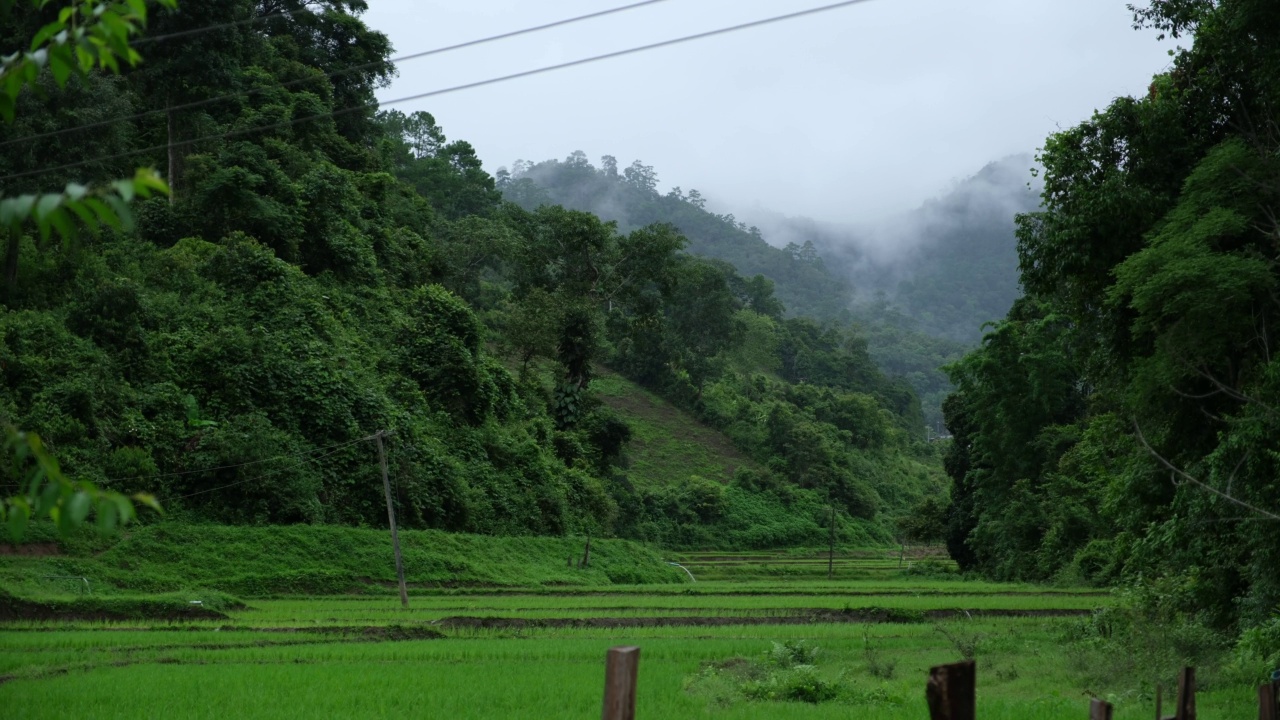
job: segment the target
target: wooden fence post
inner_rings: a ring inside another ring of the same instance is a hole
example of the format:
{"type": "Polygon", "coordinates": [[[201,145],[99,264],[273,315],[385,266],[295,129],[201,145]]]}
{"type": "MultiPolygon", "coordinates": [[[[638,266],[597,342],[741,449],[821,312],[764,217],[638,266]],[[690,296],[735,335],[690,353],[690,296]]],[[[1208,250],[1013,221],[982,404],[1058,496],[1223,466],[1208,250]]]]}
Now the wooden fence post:
{"type": "Polygon", "coordinates": [[[1090,720],[1112,720],[1113,716],[1113,707],[1110,703],[1097,698],[1092,698],[1090,706],[1090,720]]]}
{"type": "Polygon", "coordinates": [[[640,648],[633,646],[612,647],[607,653],[605,687],[602,720],[634,720],[635,716],[637,676],[640,648]]]}
{"type": "Polygon", "coordinates": [[[1271,682],[1260,685],[1258,689],[1259,709],[1259,720],[1280,720],[1280,704],[1278,704],[1277,691],[1277,682],[1271,682]]]}
{"type": "Polygon", "coordinates": [[[975,720],[976,693],[975,689],[976,675],[976,665],[972,660],[959,663],[936,666],[931,669],[926,691],[931,720],[975,720]]]}
{"type": "Polygon", "coordinates": [[[1195,669],[1191,667],[1185,667],[1179,672],[1178,686],[1174,717],[1178,720],[1195,720],[1196,716],[1195,689],[1195,669]]]}

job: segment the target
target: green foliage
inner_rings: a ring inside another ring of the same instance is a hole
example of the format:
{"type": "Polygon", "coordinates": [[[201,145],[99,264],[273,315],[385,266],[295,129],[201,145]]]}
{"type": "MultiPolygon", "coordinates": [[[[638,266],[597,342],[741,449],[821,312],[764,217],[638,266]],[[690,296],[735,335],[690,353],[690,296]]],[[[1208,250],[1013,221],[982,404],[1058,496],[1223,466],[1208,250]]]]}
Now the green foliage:
{"type": "Polygon", "coordinates": [[[766,651],[765,655],[770,663],[780,668],[787,669],[793,668],[799,665],[807,665],[811,666],[815,664],[819,653],[819,648],[810,646],[804,641],[788,641],[780,642],[773,642],[770,650],[766,651]]]}
{"type": "Polygon", "coordinates": [[[1209,688],[1220,681],[1218,671],[1228,658],[1230,640],[1228,636],[1207,626],[1202,620],[1180,613],[1172,602],[1170,591],[1178,592],[1166,582],[1156,582],[1146,587],[1121,590],[1114,605],[1096,611],[1087,618],[1067,624],[1062,639],[1069,644],[1073,668],[1085,674],[1088,681],[1150,692],[1157,683],[1167,688],[1176,686],[1178,670],[1187,666],[1209,669],[1196,677],[1199,685],[1209,688]]]}
{"type": "MultiPolygon", "coordinates": [[[[71,76],[87,74],[96,67],[119,73],[122,61],[129,66],[136,65],[142,58],[131,46],[130,39],[146,26],[148,11],[146,0],[85,0],[60,9],[55,19],[43,25],[30,40],[29,49],[0,58],[0,117],[9,123],[14,119],[16,99],[25,86],[38,87],[37,80],[41,72],[47,68],[60,87],[65,86],[71,76]]],[[[0,4],[0,19],[8,19],[19,0],[3,0],[0,4]]],[[[42,11],[52,0],[30,0],[26,5],[42,11]]],[[[162,7],[175,8],[178,0],[156,0],[162,7]]]]}
{"type": "Polygon", "coordinates": [[[1143,98],[1120,98],[1087,121],[1049,137],[1040,158],[1045,170],[1044,210],[1019,217],[1019,259],[1025,296],[986,337],[981,348],[950,368],[959,391],[946,402],[947,420],[955,438],[946,461],[953,485],[948,544],[961,565],[1006,578],[1077,578],[1099,583],[1130,582],[1158,595],[1169,616],[1213,628],[1243,628],[1266,622],[1280,598],[1275,572],[1280,536],[1270,531],[1278,510],[1275,487],[1277,367],[1272,355],[1280,276],[1275,261],[1277,140],[1270,132],[1279,98],[1278,6],[1256,0],[1231,0],[1219,3],[1159,3],[1136,11],[1137,22],[1171,34],[1194,34],[1194,46],[1176,51],[1171,71],[1156,77],[1143,98]]]}
{"type": "Polygon", "coordinates": [[[935,495],[927,495],[898,522],[898,531],[904,539],[921,543],[933,543],[945,540],[947,529],[948,504],[945,499],[935,495]]]}
{"type": "Polygon", "coordinates": [[[69,480],[63,473],[56,459],[47,450],[37,434],[19,431],[6,424],[4,431],[3,457],[11,460],[4,473],[23,493],[0,500],[0,521],[5,523],[12,541],[16,543],[22,540],[32,520],[49,519],[63,537],[83,524],[93,514],[99,532],[108,533],[136,518],[134,500],[159,512],[160,506],[150,494],[138,493],[130,498],[117,492],[103,491],[90,482],[69,480]]]}
{"type": "Polygon", "coordinates": [[[1270,619],[1243,632],[1236,644],[1234,663],[1247,674],[1251,674],[1253,680],[1262,681],[1268,679],[1271,672],[1280,668],[1280,609],[1270,619]]]}
{"type": "Polygon", "coordinates": [[[883,690],[859,691],[845,672],[835,676],[820,669],[816,664],[818,649],[804,640],[772,642],[772,648],[763,653],[763,660],[737,657],[722,661],[704,662],[698,673],[685,679],[685,692],[704,697],[713,705],[727,706],[739,701],[821,703],[836,701],[849,704],[900,704],[903,699],[892,696],[883,690]]]}
{"type": "Polygon", "coordinates": [[[507,199],[527,209],[556,204],[597,214],[625,229],[639,228],[658,223],[669,223],[688,239],[688,251],[695,255],[727,261],[748,279],[741,289],[756,293],[753,309],[768,316],[781,315],[783,305],[795,313],[826,320],[845,318],[850,295],[846,285],[826,271],[811,244],[809,254],[770,247],[756,228],[745,225],[731,215],[717,215],[706,210],[701,194],[694,190],[686,194],[678,188],[665,195],[657,194],[655,170],[636,161],[622,173],[616,172],[616,161],[607,156],[598,170],[578,151],[562,162],[553,160],[535,164],[517,161],[511,172],[498,171],[504,178],[498,188],[507,199]],[[761,292],[768,286],[774,292],[761,292]]]}
{"type": "Polygon", "coordinates": [[[419,111],[407,116],[397,110],[381,111],[376,118],[382,129],[383,142],[381,152],[397,176],[410,185],[448,218],[455,219],[493,213],[501,201],[494,179],[483,171],[481,162],[472,146],[464,141],[447,142],[443,132],[430,113],[419,111]]]}
{"type": "MultiPolygon", "coordinates": [[[[888,541],[892,520],[939,486],[920,436],[918,403],[906,384],[883,377],[852,332],[784,314],[772,280],[683,252],[692,241],[673,224],[657,223],[669,209],[719,234],[726,249],[747,233],[763,257],[783,258],[733,220],[706,215],[696,195],[658,200],[649,215],[616,224],[579,210],[504,204],[469,144],[448,140],[429,113],[325,114],[367,102],[391,73],[387,40],[358,20],[363,3],[287,4],[251,29],[238,21],[259,10],[250,0],[236,0],[152,17],[156,33],[212,28],[148,50],[148,62],[108,83],[96,72],[70,82],[67,107],[28,93],[22,107],[46,119],[38,146],[59,153],[90,107],[106,105],[113,149],[167,162],[172,197],[138,197],[135,221],[81,243],[49,247],[15,233],[13,285],[0,324],[0,380],[6,389],[5,416],[45,438],[71,477],[118,493],[150,490],[180,519],[251,525],[290,523],[381,524],[385,513],[370,435],[385,429],[395,508],[402,526],[495,534],[616,534],[674,544],[758,547],[820,542],[832,501],[848,522],[847,539],[888,541]],[[726,469],[718,446],[708,467],[685,467],[659,484],[627,466],[638,437],[628,420],[603,409],[591,384],[608,367],[672,401],[733,458],[726,469]],[[733,482],[735,467],[747,463],[745,480],[733,482]],[[226,142],[194,141],[222,133],[226,142]]],[[[115,167],[93,164],[56,204],[23,197],[4,207],[37,213],[40,233],[64,230],[55,211],[96,224],[115,206],[85,188],[109,186],[122,203],[159,186],[145,173],[130,184],[105,185],[115,167]]],[[[812,248],[797,248],[781,261],[807,293],[834,288],[812,248]]],[[[617,176],[638,197],[653,199],[653,171],[637,163],[617,176]]],[[[0,144],[5,166],[40,169],[32,148],[0,144]]],[[[40,13],[15,6],[10,36],[41,24],[40,13]]],[[[351,582],[340,574],[299,576],[297,587],[351,582]]]]}
{"type": "Polygon", "coordinates": [[[133,228],[133,217],[127,205],[136,197],[149,198],[153,192],[168,193],[167,186],[152,170],[139,169],[133,179],[116,181],[95,192],[82,185],[70,183],[63,192],[40,195],[30,194],[0,200],[0,226],[16,236],[28,222],[33,221],[42,239],[47,241],[55,229],[64,239],[74,239],[78,233],[75,223],[79,221],[87,232],[97,234],[99,226],[106,226],[119,231],[127,231],[133,228]]]}
{"type": "Polygon", "coordinates": [[[51,598],[32,599],[20,598],[0,589],[0,619],[13,621],[28,619],[72,621],[77,620],[108,620],[113,621],[152,620],[169,621],[225,619],[224,610],[245,608],[243,603],[233,596],[214,591],[201,591],[199,601],[192,601],[189,594],[164,594],[141,597],[108,597],[86,596],[73,599],[51,598]]]}

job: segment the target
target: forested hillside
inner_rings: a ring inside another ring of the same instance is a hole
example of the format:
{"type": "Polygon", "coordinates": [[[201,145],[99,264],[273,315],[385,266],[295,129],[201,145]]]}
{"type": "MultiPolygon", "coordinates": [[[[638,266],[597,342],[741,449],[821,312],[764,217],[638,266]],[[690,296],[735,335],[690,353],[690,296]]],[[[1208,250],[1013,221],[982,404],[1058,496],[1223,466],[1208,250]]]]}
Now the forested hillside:
{"type": "Polygon", "coordinates": [[[1039,198],[1028,185],[1033,179],[1030,156],[1015,156],[991,163],[944,194],[911,211],[870,224],[835,224],[778,215],[760,218],[770,236],[796,244],[813,243],[831,273],[846,280],[857,291],[863,317],[893,322],[893,318],[881,318],[874,308],[878,296],[927,335],[970,345],[980,339],[982,325],[1004,316],[1019,293],[1014,216],[1039,208],[1039,198]]]}
{"type": "Polygon", "coordinates": [[[760,273],[774,283],[775,292],[788,312],[853,327],[881,371],[908,382],[921,398],[924,415],[930,426],[941,428],[941,400],[954,388],[941,367],[959,359],[980,338],[982,325],[1003,316],[1018,293],[1013,215],[1037,208],[1037,199],[1028,188],[1030,157],[1018,156],[992,163],[942,197],[873,228],[831,224],[757,211],[765,232],[732,216],[709,211],[700,192],[675,187],[664,196],[657,191],[657,171],[637,160],[619,173],[617,159],[605,155],[597,169],[582,152],[575,152],[562,161],[516,162],[510,170],[499,170],[498,185],[505,197],[530,210],[549,203],[589,211],[627,228],[654,222],[671,223],[689,238],[689,253],[726,261],[743,274],[760,273]]]}
{"type": "Polygon", "coordinates": [[[637,160],[620,171],[615,157],[604,155],[599,168],[594,167],[584,153],[576,150],[563,161],[551,160],[535,163],[516,161],[511,170],[499,169],[497,185],[507,199],[529,210],[549,204],[591,212],[616,223],[624,230],[654,223],[671,224],[689,239],[688,251],[694,255],[724,260],[746,276],[763,275],[772,282],[777,296],[790,314],[808,316],[824,321],[847,320],[852,288],[829,272],[812,242],[781,248],[768,244],[757,228],[737,220],[732,214],[719,215],[706,208],[706,200],[698,190],[685,191],[677,186],[664,195],[657,191],[658,176],[655,169],[637,160]]]}
{"type": "MultiPolygon", "coordinates": [[[[0,419],[40,435],[68,474],[112,490],[154,492],[170,518],[227,523],[382,524],[386,512],[371,434],[385,430],[400,522],[409,527],[501,534],[610,534],[677,545],[766,547],[823,541],[833,505],[849,538],[887,542],[898,518],[941,488],[933,450],[924,443],[919,402],[908,384],[880,373],[857,336],[782,309],[788,299],[824,318],[838,311],[841,283],[820,272],[818,259],[761,246],[746,271],[689,253],[716,245],[642,213],[617,226],[582,210],[507,202],[472,145],[448,138],[427,112],[374,111],[373,92],[394,73],[387,39],[361,22],[361,0],[313,3],[234,0],[156,12],[149,31],[162,36],[202,28],[187,40],[140,45],[144,61],[134,69],[71,77],[65,90],[43,75],[44,92],[20,95],[14,123],[0,126],[0,166],[6,194],[61,187],[71,180],[94,188],[143,164],[163,169],[173,194],[134,203],[135,227],[47,238],[30,225],[12,235],[0,328],[0,419]],[[627,448],[635,433],[623,414],[600,401],[592,385],[605,368],[621,374],[727,438],[751,462],[726,479],[685,474],[660,485],[629,476],[627,448]],[[752,269],[777,266],[796,296],[775,297],[775,285],[752,269]]],[[[20,5],[0,30],[0,46],[22,47],[54,13],[20,5]]],[[[25,481],[30,468],[6,463],[6,483],[25,481]]],[[[737,226],[723,248],[753,234],[737,226]]],[[[695,197],[654,200],[697,208],[695,197]]]]}
{"type": "Polygon", "coordinates": [[[983,325],[1003,317],[1019,293],[1014,216],[1038,208],[1038,197],[1028,186],[1032,177],[1030,156],[1015,156],[991,163],[944,194],[910,211],[871,223],[839,224],[758,211],[755,218],[775,244],[784,242],[797,246],[812,246],[823,259],[827,270],[853,288],[852,313],[867,341],[870,354],[884,372],[907,379],[920,396],[929,425],[941,428],[941,403],[954,388],[942,367],[959,360],[981,338],[983,325]]]}
{"type": "Polygon", "coordinates": [[[1049,137],[1040,158],[1045,170],[1044,209],[1018,218],[1018,254],[1024,295],[977,349],[951,371],[959,390],[945,402],[947,424],[956,437],[946,463],[954,482],[949,545],[957,561],[995,577],[1037,579],[1073,574],[1099,583],[1140,582],[1145,611],[1182,614],[1220,626],[1253,625],[1271,617],[1271,636],[1254,635],[1257,649],[1278,647],[1274,611],[1280,603],[1280,515],[1276,405],[1280,367],[1271,352],[1280,322],[1280,269],[1276,265],[1280,81],[1280,5],[1262,0],[1157,3],[1137,13],[1137,23],[1181,39],[1170,70],[1155,77],[1144,97],[1121,97],[1086,121],[1049,137]]]}

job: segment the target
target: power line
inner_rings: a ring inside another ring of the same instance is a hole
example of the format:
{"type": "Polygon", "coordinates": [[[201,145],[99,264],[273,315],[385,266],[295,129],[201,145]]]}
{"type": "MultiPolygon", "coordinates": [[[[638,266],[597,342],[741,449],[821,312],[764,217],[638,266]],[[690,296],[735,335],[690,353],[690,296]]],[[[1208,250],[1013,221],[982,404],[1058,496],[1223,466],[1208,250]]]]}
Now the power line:
{"type": "Polygon", "coordinates": [[[187,37],[213,31],[233,28],[256,23],[278,17],[291,17],[295,11],[284,10],[264,15],[258,15],[242,20],[210,25],[154,36],[145,36],[131,43],[135,47],[147,44],[163,42],[182,37],[187,37]]]}
{"type": "MultiPolygon", "coordinates": [[[[309,452],[278,456],[257,461],[182,472],[156,475],[136,476],[140,478],[151,478],[192,474],[241,467],[268,462],[274,460],[293,457],[301,457],[303,461],[270,471],[250,478],[214,488],[210,488],[170,498],[167,500],[181,500],[245,484],[278,474],[291,469],[301,467],[308,461],[313,461],[334,455],[340,450],[348,446],[373,439],[372,435],[347,442],[318,449],[309,452]],[[312,453],[326,451],[323,455],[311,457],[312,453]]],[[[117,478],[116,480],[136,478],[117,478]]],[[[11,487],[21,487],[15,485],[11,487]]]]}
{"type": "Polygon", "coordinates": [[[162,151],[170,148],[194,145],[205,141],[226,139],[252,133],[284,128],[304,122],[336,117],[359,111],[408,102],[486,86],[662,48],[817,14],[867,2],[871,0],[845,0],[840,2],[694,34],[510,74],[381,102],[376,101],[333,111],[266,125],[153,146],[65,164],[58,166],[12,174],[0,177],[0,182],[76,168],[91,164],[162,151]]]}
{"type": "MultiPolygon", "coordinates": [[[[304,461],[273,470],[263,474],[225,485],[170,498],[172,500],[180,500],[234,487],[256,481],[304,465],[306,460],[317,460],[337,453],[340,447],[320,456],[304,458],[304,461]]],[[[366,441],[374,437],[370,436],[347,444],[366,441]]]]}
{"type": "MultiPolygon", "coordinates": [[[[305,77],[285,82],[271,88],[257,88],[164,108],[155,109],[124,117],[114,118],[0,142],[0,148],[19,142],[31,142],[120,123],[140,120],[159,114],[189,110],[236,98],[245,97],[278,88],[286,88],[317,81],[319,77],[305,77]]],[[[531,27],[433,49],[390,59],[387,63],[394,65],[435,55],[490,43],[631,10],[667,1],[663,0],[644,0],[631,4],[550,22],[531,27]]],[[[329,79],[383,65],[383,61],[374,61],[345,68],[323,75],[329,79]]],[[[213,26],[207,29],[215,29],[220,26],[213,26]]]]}
{"type": "Polygon", "coordinates": [[[213,472],[221,470],[237,468],[295,457],[303,457],[316,453],[331,450],[335,451],[354,444],[372,439],[373,435],[298,453],[290,453],[247,462],[179,472],[150,474],[129,477],[109,478],[104,482],[116,482],[143,479],[156,479],[164,477],[172,477],[193,474],[213,472]]]}

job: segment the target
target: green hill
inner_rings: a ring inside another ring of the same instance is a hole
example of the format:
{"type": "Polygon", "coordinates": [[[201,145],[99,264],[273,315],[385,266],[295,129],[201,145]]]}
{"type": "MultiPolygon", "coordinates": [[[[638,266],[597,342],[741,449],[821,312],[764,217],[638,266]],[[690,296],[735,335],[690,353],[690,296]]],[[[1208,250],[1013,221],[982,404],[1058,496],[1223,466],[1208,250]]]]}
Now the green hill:
{"type": "MultiPolygon", "coordinates": [[[[832,507],[854,541],[885,541],[922,498],[941,493],[938,458],[925,444],[919,400],[906,383],[881,373],[854,332],[816,320],[837,285],[804,250],[782,255],[727,218],[708,219],[693,196],[671,201],[724,236],[678,231],[657,211],[621,226],[579,209],[506,203],[469,143],[449,139],[428,113],[341,111],[368,102],[392,70],[386,38],[362,25],[357,6],[307,7],[252,28],[234,21],[256,13],[251,0],[234,0],[157,16],[154,33],[218,26],[216,44],[166,44],[138,68],[114,77],[92,73],[44,94],[23,93],[16,114],[48,131],[73,128],[84,113],[120,129],[107,150],[167,169],[173,196],[133,203],[134,224],[48,239],[30,222],[11,234],[0,318],[0,429],[36,432],[69,477],[120,493],[152,492],[172,519],[190,524],[380,527],[385,516],[379,451],[371,437],[382,437],[402,527],[484,535],[619,537],[681,547],[769,547],[820,542],[832,507]],[[699,248],[740,246],[776,274],[780,284],[697,254],[699,248]],[[331,74],[353,37],[366,56],[358,73],[331,74]],[[810,299],[786,312],[774,290],[784,283],[810,299]],[[172,143],[195,133],[223,133],[225,142],[172,143]],[[185,104],[162,124],[142,109],[185,104]],[[278,118],[325,118],[338,108],[335,121],[277,122],[278,118]],[[231,92],[236,102],[201,102],[231,92]]],[[[28,125],[0,125],[0,171],[41,170],[41,142],[5,143],[36,131],[28,125]]],[[[129,168],[110,164],[78,169],[76,176],[24,176],[22,191],[73,180],[98,189],[129,168]]],[[[15,6],[0,40],[39,31],[39,12],[15,6]]],[[[0,484],[28,488],[36,467],[5,462],[0,484]]],[[[84,149],[67,142],[48,163],[84,149]]]]}
{"type": "Polygon", "coordinates": [[[669,223],[689,239],[688,251],[694,255],[726,261],[744,276],[761,275],[773,283],[777,297],[791,314],[813,317],[825,321],[847,320],[849,307],[853,299],[852,287],[827,269],[812,243],[778,248],[767,243],[759,229],[737,220],[732,214],[719,215],[706,209],[705,200],[696,189],[686,193],[678,186],[663,196],[656,191],[657,177],[654,168],[637,161],[620,172],[612,155],[603,157],[600,169],[590,165],[584,153],[576,152],[563,161],[551,160],[535,163],[516,161],[511,172],[500,168],[496,185],[507,199],[529,210],[550,204],[591,212],[615,223],[624,231],[656,223],[669,223]]]}

